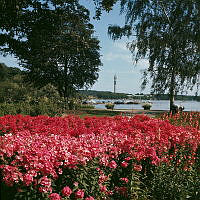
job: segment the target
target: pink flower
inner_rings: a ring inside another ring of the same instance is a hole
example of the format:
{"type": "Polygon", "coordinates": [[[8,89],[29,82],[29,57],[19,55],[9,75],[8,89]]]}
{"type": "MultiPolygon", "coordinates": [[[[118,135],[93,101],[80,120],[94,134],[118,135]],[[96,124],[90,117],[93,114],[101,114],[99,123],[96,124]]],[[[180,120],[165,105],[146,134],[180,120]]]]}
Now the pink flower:
{"type": "Polygon", "coordinates": [[[103,174],[99,176],[99,181],[97,182],[102,183],[106,181],[109,179],[109,176],[106,176],[103,174]]]}
{"type": "Polygon", "coordinates": [[[39,179],[39,184],[46,187],[50,187],[51,185],[51,180],[49,179],[45,176],[39,179]]]}
{"type": "Polygon", "coordinates": [[[102,192],[106,192],[107,191],[107,187],[101,184],[99,185],[100,187],[100,191],[102,192]]]}
{"type": "Polygon", "coordinates": [[[123,166],[125,169],[128,165],[128,163],[124,161],[121,163],[122,168],[123,166]]]}
{"type": "Polygon", "coordinates": [[[78,187],[79,183],[78,185],[78,182],[74,182],[74,186],[77,187],[78,187]]]}
{"type": "MultiPolygon", "coordinates": [[[[187,113],[187,118],[196,128],[188,127],[174,126],[169,123],[169,119],[188,121],[180,118],[182,114],[171,116],[166,115],[167,120],[154,119],[141,115],[137,115],[131,118],[118,116],[113,118],[108,117],[104,118],[87,118],[83,119],[74,116],[60,117],[39,116],[35,117],[18,115],[14,116],[10,115],[0,117],[0,158],[3,162],[0,166],[2,173],[2,179],[7,185],[20,184],[19,187],[32,184],[42,192],[48,193],[52,191],[50,176],[55,180],[62,172],[62,168],[75,168],[78,170],[77,164],[84,165],[88,162],[100,157],[97,170],[99,175],[98,184],[110,181],[108,176],[104,172],[104,167],[108,167],[111,169],[117,169],[120,155],[125,153],[127,156],[119,167],[128,167],[132,160],[140,161],[149,158],[152,164],[157,165],[161,162],[169,163],[176,157],[176,153],[179,151],[178,146],[184,148],[189,145],[191,148],[191,155],[186,156],[180,160],[180,165],[184,164],[189,168],[194,164],[197,157],[195,153],[200,143],[198,131],[200,115],[196,116],[198,121],[193,120],[193,116],[187,113]],[[170,148],[174,148],[174,155],[166,155],[170,148]],[[184,159],[188,163],[182,163],[184,159]],[[21,169],[24,169],[22,173],[21,169]]],[[[135,164],[131,167],[137,171],[141,171],[143,166],[135,164]]],[[[81,193],[77,191],[78,183],[74,183],[73,186],[77,192],[77,197],[81,197],[81,193]]],[[[70,190],[65,189],[62,194],[69,195],[70,190]]],[[[117,188],[121,192],[125,191],[125,188],[117,188]]],[[[73,177],[69,176],[69,181],[74,181],[73,177]]],[[[102,185],[102,191],[106,190],[102,185]]],[[[127,182],[123,177],[121,180],[127,182]]],[[[109,191],[104,192],[107,195],[109,191]]],[[[84,191],[81,190],[84,195],[84,191]]]]}
{"type": "Polygon", "coordinates": [[[84,199],[86,200],[96,200],[91,196],[86,198],[84,199]]]}
{"type": "Polygon", "coordinates": [[[129,157],[127,157],[123,160],[128,161],[132,159],[133,158],[129,157]]]}
{"type": "Polygon", "coordinates": [[[40,187],[38,188],[39,192],[43,193],[47,193],[50,192],[51,193],[52,192],[52,188],[50,187],[40,187]]]}
{"type": "Polygon", "coordinates": [[[133,167],[134,170],[137,171],[141,171],[142,169],[142,165],[140,165],[134,164],[133,167]]]}
{"type": "Polygon", "coordinates": [[[117,166],[117,164],[113,159],[109,164],[108,166],[111,168],[115,169],[117,166]]]}
{"type": "Polygon", "coordinates": [[[75,197],[78,199],[82,199],[84,196],[84,191],[80,189],[78,189],[75,193],[75,197]]]}
{"type": "Polygon", "coordinates": [[[33,176],[30,174],[25,174],[23,178],[23,181],[26,186],[29,186],[33,181],[33,176]]]}
{"type": "Polygon", "coordinates": [[[51,194],[47,197],[51,200],[60,200],[61,198],[59,194],[57,193],[53,193],[51,194]]]}
{"type": "Polygon", "coordinates": [[[109,190],[111,191],[107,191],[106,194],[110,196],[113,195],[113,191],[109,190]]]}
{"type": "Polygon", "coordinates": [[[128,181],[128,178],[120,178],[120,180],[126,182],[124,183],[128,183],[129,179],[128,181]]]}
{"type": "Polygon", "coordinates": [[[63,196],[68,197],[71,195],[72,191],[70,188],[70,187],[67,186],[63,188],[62,191],[63,196]]]}
{"type": "Polygon", "coordinates": [[[60,176],[63,172],[63,171],[60,167],[58,170],[58,174],[60,174],[60,176]]]}

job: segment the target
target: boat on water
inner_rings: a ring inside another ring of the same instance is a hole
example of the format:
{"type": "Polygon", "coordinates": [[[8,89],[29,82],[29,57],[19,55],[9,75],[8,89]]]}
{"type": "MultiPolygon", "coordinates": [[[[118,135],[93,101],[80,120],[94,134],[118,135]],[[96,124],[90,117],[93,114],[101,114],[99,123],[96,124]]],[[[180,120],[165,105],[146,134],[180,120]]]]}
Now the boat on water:
{"type": "Polygon", "coordinates": [[[135,100],[129,100],[124,103],[126,104],[140,104],[142,102],[135,100]]]}
{"type": "Polygon", "coordinates": [[[83,104],[96,104],[98,103],[94,100],[92,99],[90,100],[86,100],[81,103],[83,104]]]}
{"type": "Polygon", "coordinates": [[[141,104],[141,102],[139,101],[135,101],[137,100],[133,101],[133,104],[141,104]]]}
{"type": "Polygon", "coordinates": [[[112,102],[115,104],[120,104],[118,105],[123,104],[139,104],[142,102],[135,100],[119,100],[112,102]]]}

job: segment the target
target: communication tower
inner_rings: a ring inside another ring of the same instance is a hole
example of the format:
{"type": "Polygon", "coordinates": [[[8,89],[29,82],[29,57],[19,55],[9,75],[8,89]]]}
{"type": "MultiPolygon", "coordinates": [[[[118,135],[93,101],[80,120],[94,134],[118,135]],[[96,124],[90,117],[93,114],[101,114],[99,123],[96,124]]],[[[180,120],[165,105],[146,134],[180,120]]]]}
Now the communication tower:
{"type": "Polygon", "coordinates": [[[115,73],[114,78],[114,93],[116,93],[116,83],[117,77],[115,73]]]}

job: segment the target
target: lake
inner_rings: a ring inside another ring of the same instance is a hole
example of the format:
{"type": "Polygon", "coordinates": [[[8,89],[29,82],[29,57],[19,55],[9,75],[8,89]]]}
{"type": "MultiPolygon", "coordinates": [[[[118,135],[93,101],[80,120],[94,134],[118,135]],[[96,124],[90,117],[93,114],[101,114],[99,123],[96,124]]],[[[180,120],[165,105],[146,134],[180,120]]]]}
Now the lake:
{"type": "MultiPolygon", "coordinates": [[[[175,104],[178,105],[184,106],[184,111],[200,111],[200,102],[196,101],[175,101],[175,104]]],[[[169,101],[167,100],[151,100],[152,104],[151,110],[169,110],[169,101]]],[[[141,104],[115,104],[115,109],[143,109],[141,104]]],[[[105,109],[105,104],[97,104],[96,103],[95,108],[101,109],[105,109]]],[[[105,102],[109,101],[113,102],[117,100],[105,100],[105,102]]]]}

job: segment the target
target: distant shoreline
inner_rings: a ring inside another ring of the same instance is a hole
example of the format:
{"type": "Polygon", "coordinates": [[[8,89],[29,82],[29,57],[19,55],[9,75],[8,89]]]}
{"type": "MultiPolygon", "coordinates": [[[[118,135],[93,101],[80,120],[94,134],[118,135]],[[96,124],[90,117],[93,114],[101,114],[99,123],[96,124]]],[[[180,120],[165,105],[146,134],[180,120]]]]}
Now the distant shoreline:
{"type": "MultiPolygon", "coordinates": [[[[196,111],[200,112],[200,102],[196,101],[175,101],[175,104],[180,106],[184,106],[184,111],[196,111]]],[[[169,111],[169,101],[165,100],[152,100],[151,102],[152,104],[151,111],[153,110],[158,111],[162,111],[166,112],[169,111]]],[[[140,104],[115,104],[114,109],[117,110],[136,110],[143,110],[142,103],[140,104]]],[[[97,104],[95,105],[94,105],[96,109],[104,109],[105,107],[105,105],[103,104],[97,104]]]]}

